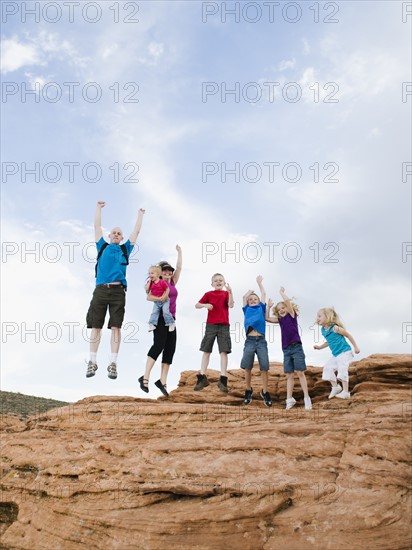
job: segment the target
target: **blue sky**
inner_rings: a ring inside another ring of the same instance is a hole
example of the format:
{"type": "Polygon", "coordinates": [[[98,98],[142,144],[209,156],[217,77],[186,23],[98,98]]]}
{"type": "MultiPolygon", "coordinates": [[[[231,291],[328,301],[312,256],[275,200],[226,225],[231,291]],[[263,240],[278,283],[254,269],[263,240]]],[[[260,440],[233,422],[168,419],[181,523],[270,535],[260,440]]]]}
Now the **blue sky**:
{"type": "MultiPolygon", "coordinates": [[[[411,174],[402,180],[402,164],[410,163],[412,95],[402,96],[403,83],[410,83],[410,20],[406,2],[281,2],[273,7],[274,21],[263,2],[240,3],[226,1],[226,7],[238,9],[239,23],[229,13],[224,21],[224,2],[90,2],[85,12],[75,10],[70,23],[68,6],[59,14],[54,2],[2,2],[2,389],[73,401],[94,394],[143,395],[137,386],[152,339],[145,326],[151,309],[142,290],[149,264],[165,258],[175,264],[177,243],[182,246],[184,262],[177,312],[178,347],[168,386],[176,387],[181,371],[200,367],[199,345],[206,313],[192,307],[210,286],[210,274],[221,271],[233,287],[236,303],[231,315],[234,342],[229,368],[238,368],[243,350],[241,296],[256,285],[255,278],[261,273],[269,296],[276,300],[281,284],[300,303],[302,336],[308,363],[320,367],[329,357],[329,350],[315,352],[313,322],[319,307],[334,305],[358,343],[363,357],[373,353],[411,352],[412,316],[410,306],[411,243],[410,212],[411,174]],[[137,250],[128,269],[129,291],[117,382],[110,381],[104,372],[109,360],[109,331],[105,331],[98,357],[100,369],[94,379],[84,378],[88,347],[84,323],[94,281],[93,219],[96,200],[106,200],[102,221],[106,234],[117,224],[129,235],[140,207],[147,208],[137,250]],[[29,173],[23,181],[24,163],[31,170],[39,163],[39,178],[29,173]],[[238,182],[233,174],[222,178],[223,168],[239,170],[238,182]],[[38,18],[23,11],[37,4],[38,18]],[[216,93],[205,96],[206,82],[216,93]],[[37,86],[37,95],[21,93],[37,86]],[[238,97],[222,92],[238,88],[238,97]],[[260,21],[250,22],[260,10],[260,21]],[[96,89],[102,97],[94,102],[96,89]]],[[[279,330],[272,326],[268,332],[270,359],[282,361],[279,330]]],[[[219,367],[216,349],[209,366],[219,367]]],[[[159,366],[154,367],[152,382],[159,377],[159,366]]]]}

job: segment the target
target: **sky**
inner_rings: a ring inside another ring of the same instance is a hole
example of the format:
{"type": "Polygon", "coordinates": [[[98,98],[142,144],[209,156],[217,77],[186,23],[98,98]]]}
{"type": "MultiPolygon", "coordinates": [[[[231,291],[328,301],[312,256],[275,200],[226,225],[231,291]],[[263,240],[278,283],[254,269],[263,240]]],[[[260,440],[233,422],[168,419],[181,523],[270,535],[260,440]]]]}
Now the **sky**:
{"type": "MultiPolygon", "coordinates": [[[[262,275],[268,297],[278,302],[280,285],[300,306],[299,323],[308,364],[321,368],[330,356],[330,350],[315,351],[312,346],[323,341],[314,322],[318,308],[334,306],[362,350],[356,360],[377,353],[411,353],[412,334],[411,289],[412,242],[411,231],[411,39],[412,3],[395,1],[293,2],[111,1],[92,2],[2,1],[2,94],[1,273],[1,389],[74,402],[91,395],[126,395],[155,398],[161,394],[152,383],[160,377],[160,360],[153,368],[149,396],[141,392],[137,380],[143,373],[152,338],[146,327],[152,306],[145,299],[144,285],[149,265],[165,259],[175,265],[177,243],[183,248],[183,271],[178,285],[177,322],[178,346],[168,380],[169,389],[176,388],[182,371],[199,369],[206,311],[193,308],[210,286],[211,274],[221,272],[234,290],[235,307],[230,312],[233,351],[229,357],[229,369],[239,368],[244,343],[242,297],[249,289],[257,290],[256,275],[262,275]],[[110,361],[109,331],[105,328],[97,359],[99,370],[94,378],[85,379],[89,342],[84,321],[95,283],[94,212],[97,200],[107,201],[101,217],[105,236],[117,225],[129,236],[141,207],[146,209],[142,229],[128,268],[127,304],[116,381],[108,380],[106,368],[110,361]]],[[[282,362],[279,327],[267,326],[270,360],[282,362]]],[[[219,369],[219,356],[215,346],[209,368],[219,369]]]]}

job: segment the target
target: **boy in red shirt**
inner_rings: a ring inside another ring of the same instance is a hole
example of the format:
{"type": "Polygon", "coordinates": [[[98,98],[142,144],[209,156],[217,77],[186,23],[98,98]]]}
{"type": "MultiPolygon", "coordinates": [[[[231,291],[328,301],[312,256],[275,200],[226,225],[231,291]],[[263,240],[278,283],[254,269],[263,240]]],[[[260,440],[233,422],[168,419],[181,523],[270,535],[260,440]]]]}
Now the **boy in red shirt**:
{"type": "Polygon", "coordinates": [[[212,283],[213,291],[206,292],[195,306],[196,309],[206,308],[208,311],[205,334],[201,343],[200,349],[203,353],[200,372],[197,376],[197,382],[193,390],[198,391],[209,385],[206,374],[215,339],[217,338],[220,356],[221,374],[220,379],[217,385],[220,391],[224,393],[228,393],[227,382],[227,373],[228,353],[231,353],[231,342],[229,328],[229,308],[233,308],[234,302],[231,288],[222,275],[216,272],[212,277],[212,283]]]}

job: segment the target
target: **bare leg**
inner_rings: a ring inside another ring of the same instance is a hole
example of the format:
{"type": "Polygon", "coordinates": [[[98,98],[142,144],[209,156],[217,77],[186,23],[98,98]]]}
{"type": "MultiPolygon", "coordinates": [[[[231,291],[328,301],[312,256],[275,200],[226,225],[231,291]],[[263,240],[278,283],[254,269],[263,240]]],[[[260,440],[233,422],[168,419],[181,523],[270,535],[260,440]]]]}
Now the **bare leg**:
{"type": "Polygon", "coordinates": [[[148,356],[147,355],[146,368],[145,367],[144,381],[145,381],[149,382],[150,374],[153,367],[156,361],[152,357],[148,356]]]}
{"type": "Polygon", "coordinates": [[[266,393],[268,390],[268,371],[261,371],[262,387],[264,393],[266,393]]]}
{"type": "Polygon", "coordinates": [[[206,374],[206,373],[209,363],[211,353],[205,352],[203,352],[203,354],[201,364],[201,374],[206,374]]]}
{"type": "Polygon", "coordinates": [[[222,352],[221,354],[220,352],[220,357],[221,375],[223,376],[227,376],[228,355],[226,352],[222,352]]]}
{"type": "Polygon", "coordinates": [[[347,381],[343,381],[343,380],[341,381],[342,385],[343,391],[348,392],[349,392],[349,382],[347,381]]]}
{"type": "Polygon", "coordinates": [[[251,389],[251,369],[245,369],[245,379],[246,389],[249,390],[251,389]]]}
{"type": "Polygon", "coordinates": [[[162,362],[161,369],[161,375],[160,379],[163,385],[166,385],[168,373],[170,365],[171,364],[163,363],[162,362]]]}
{"type": "Polygon", "coordinates": [[[111,330],[111,352],[114,353],[118,353],[120,347],[121,337],[121,330],[120,328],[112,327],[111,330]]]}
{"type": "Polygon", "coordinates": [[[91,332],[90,341],[90,352],[93,353],[97,353],[99,347],[101,336],[101,329],[99,328],[92,328],[91,332]]]}
{"type": "Polygon", "coordinates": [[[300,384],[304,393],[304,397],[309,397],[307,383],[306,377],[304,372],[302,371],[297,371],[297,372],[299,379],[300,384]]]}
{"type": "Polygon", "coordinates": [[[291,399],[293,395],[294,381],[294,373],[288,373],[286,374],[287,380],[287,399],[291,399]]]}

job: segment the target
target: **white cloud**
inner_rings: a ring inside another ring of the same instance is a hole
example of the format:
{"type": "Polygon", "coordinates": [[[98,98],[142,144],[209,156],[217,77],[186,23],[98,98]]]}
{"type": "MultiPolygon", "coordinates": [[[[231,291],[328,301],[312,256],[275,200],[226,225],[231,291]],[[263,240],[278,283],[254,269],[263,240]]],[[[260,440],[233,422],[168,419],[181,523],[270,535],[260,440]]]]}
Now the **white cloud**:
{"type": "Polygon", "coordinates": [[[40,63],[40,55],[35,45],[28,43],[25,44],[18,41],[18,40],[15,36],[14,38],[2,40],[1,45],[2,56],[1,63],[1,69],[4,74],[15,71],[21,68],[21,67],[35,65],[40,63]]]}
{"type": "Polygon", "coordinates": [[[311,53],[311,49],[308,41],[306,38],[302,38],[301,40],[303,47],[303,55],[308,55],[311,53]]]}
{"type": "Polygon", "coordinates": [[[55,60],[60,61],[65,61],[79,68],[83,68],[87,66],[88,57],[79,55],[77,50],[69,40],[63,39],[58,33],[54,33],[41,31],[36,34],[27,34],[24,43],[16,36],[2,40],[1,45],[2,54],[1,69],[4,74],[18,70],[23,67],[42,66],[46,66],[55,60]]]}
{"type": "Polygon", "coordinates": [[[292,68],[294,68],[294,67],[296,63],[296,59],[294,58],[291,60],[283,60],[279,63],[278,68],[281,71],[292,68]]]}
{"type": "Polygon", "coordinates": [[[373,127],[375,128],[372,128],[368,135],[368,137],[377,138],[375,137],[380,137],[382,136],[382,132],[381,131],[378,127],[373,127]]]}
{"type": "Polygon", "coordinates": [[[164,45],[161,43],[155,42],[151,42],[148,46],[148,50],[151,56],[155,57],[156,58],[160,57],[163,53],[164,49],[164,45]]]}

